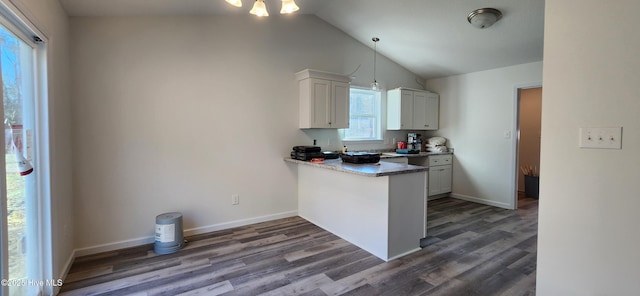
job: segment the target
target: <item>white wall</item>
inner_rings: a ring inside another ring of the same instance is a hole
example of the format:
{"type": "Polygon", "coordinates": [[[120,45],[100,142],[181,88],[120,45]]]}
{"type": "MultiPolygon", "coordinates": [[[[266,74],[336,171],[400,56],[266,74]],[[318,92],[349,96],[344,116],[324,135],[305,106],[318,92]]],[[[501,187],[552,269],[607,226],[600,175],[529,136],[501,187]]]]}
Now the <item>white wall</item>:
{"type": "MultiPolygon", "coordinates": [[[[71,18],[72,89],[74,132],[74,181],[77,231],[76,246],[86,253],[144,242],[152,242],[155,215],[169,211],[182,211],[186,229],[209,230],[242,223],[296,214],[297,207],[296,167],[282,161],[294,145],[311,145],[313,139],[328,139],[337,135],[336,131],[302,131],[298,129],[298,97],[294,73],[305,68],[348,74],[362,64],[353,85],[367,85],[371,82],[373,51],[314,16],[299,15],[284,17],[276,14],[263,20],[250,16],[94,18],[71,18]],[[231,196],[234,192],[240,194],[240,206],[231,206],[231,196]]],[[[416,76],[385,58],[378,58],[378,80],[387,88],[401,86],[416,87],[416,76]]],[[[331,145],[337,149],[341,144],[333,140],[331,145]]],[[[321,140],[318,145],[330,148],[321,140]]]]}
{"type": "Polygon", "coordinates": [[[640,230],[638,221],[640,205],[638,181],[640,177],[640,116],[640,90],[638,86],[640,33],[637,29],[637,12],[640,8],[640,2],[632,0],[607,2],[591,0],[576,2],[559,0],[546,0],[545,56],[542,122],[541,173],[537,277],[537,294],[545,295],[637,295],[640,288],[640,255],[640,230]],[[578,149],[579,127],[623,126],[622,150],[578,149]],[[584,22],[597,19],[597,22],[584,22]]]}
{"type": "Polygon", "coordinates": [[[51,221],[52,231],[51,235],[53,243],[52,247],[53,257],[51,273],[54,279],[61,278],[64,273],[74,248],[74,236],[71,163],[72,148],[71,143],[71,114],[68,82],[68,18],[57,0],[11,0],[16,6],[48,39],[47,50],[49,117],[51,193],[51,206],[52,214],[51,221]]]}
{"type": "Polygon", "coordinates": [[[427,81],[427,89],[440,94],[440,128],[437,133],[449,140],[448,146],[454,147],[453,184],[452,196],[464,199],[507,208],[513,208],[515,192],[515,174],[516,162],[515,139],[516,90],[518,86],[540,84],[542,80],[542,61],[526,64],[430,80],[427,81]],[[505,132],[511,133],[510,139],[505,138],[505,132]]]}

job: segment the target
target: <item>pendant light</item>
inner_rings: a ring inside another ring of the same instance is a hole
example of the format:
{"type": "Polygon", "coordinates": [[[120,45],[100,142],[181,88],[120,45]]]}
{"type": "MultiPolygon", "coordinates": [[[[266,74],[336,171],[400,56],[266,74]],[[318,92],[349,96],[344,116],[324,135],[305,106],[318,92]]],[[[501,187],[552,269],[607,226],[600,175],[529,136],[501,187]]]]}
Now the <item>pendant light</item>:
{"type": "Polygon", "coordinates": [[[260,17],[265,16],[269,16],[266,6],[263,0],[256,0],[254,4],[252,9],[250,10],[250,14],[252,14],[260,17]]]}
{"type": "Polygon", "coordinates": [[[376,79],[376,68],[377,48],[377,42],[381,40],[377,37],[373,37],[372,40],[374,43],[374,62],[373,67],[374,65],[373,77],[373,81],[371,84],[371,89],[375,91],[379,90],[379,85],[376,79]]]}
{"type": "Polygon", "coordinates": [[[287,14],[292,13],[299,10],[299,8],[296,4],[294,0],[282,0],[282,7],[280,13],[283,14],[287,14]]]}
{"type": "Polygon", "coordinates": [[[236,7],[242,7],[242,3],[241,0],[226,0],[226,2],[236,7]]]}

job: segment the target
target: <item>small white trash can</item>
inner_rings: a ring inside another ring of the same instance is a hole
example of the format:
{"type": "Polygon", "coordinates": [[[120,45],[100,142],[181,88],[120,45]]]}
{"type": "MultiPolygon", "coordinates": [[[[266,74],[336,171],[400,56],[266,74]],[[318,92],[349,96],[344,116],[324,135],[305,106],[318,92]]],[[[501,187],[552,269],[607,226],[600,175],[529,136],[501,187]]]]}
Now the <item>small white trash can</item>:
{"type": "Polygon", "coordinates": [[[183,231],[182,214],[178,212],[169,212],[171,213],[166,213],[156,216],[156,220],[154,252],[158,254],[169,254],[178,251],[184,244],[183,231]]]}

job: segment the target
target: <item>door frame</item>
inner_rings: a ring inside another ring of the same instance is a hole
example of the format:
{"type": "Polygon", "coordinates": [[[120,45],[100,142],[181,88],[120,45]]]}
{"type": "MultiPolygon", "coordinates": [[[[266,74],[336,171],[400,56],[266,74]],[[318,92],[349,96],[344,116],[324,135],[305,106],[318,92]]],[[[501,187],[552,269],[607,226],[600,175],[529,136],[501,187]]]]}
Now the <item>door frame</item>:
{"type": "Polygon", "coordinates": [[[515,85],[513,89],[514,93],[513,97],[514,99],[513,122],[512,129],[516,132],[511,138],[513,162],[513,165],[511,169],[511,192],[513,196],[511,207],[514,210],[518,208],[518,187],[519,165],[519,156],[520,134],[520,90],[539,88],[543,87],[542,81],[536,82],[515,85]]]}
{"type": "MultiPolygon", "coordinates": [[[[29,44],[33,49],[33,63],[32,67],[33,75],[34,117],[33,139],[35,146],[33,150],[34,156],[33,167],[38,170],[35,175],[36,189],[35,187],[36,201],[37,221],[32,225],[38,239],[30,243],[40,259],[35,261],[36,278],[26,280],[33,280],[37,285],[27,285],[40,295],[54,295],[59,291],[59,287],[48,284],[39,285],[41,281],[45,283],[51,282],[55,284],[53,277],[53,245],[51,200],[50,147],[49,129],[50,125],[48,97],[49,93],[47,63],[49,53],[47,47],[49,40],[46,34],[41,31],[31,20],[31,15],[25,14],[26,8],[20,1],[14,1],[0,0],[0,17],[4,26],[21,40],[29,44]]],[[[8,252],[3,247],[0,262],[0,274],[6,275],[8,271],[8,252]]],[[[6,221],[0,228],[0,244],[7,241],[6,221]]],[[[0,295],[8,295],[9,287],[5,285],[0,287],[0,295]]],[[[3,187],[6,188],[6,182],[0,181],[3,187]]],[[[4,218],[6,219],[6,211],[1,211],[4,218]]],[[[6,166],[2,158],[2,167],[6,166]]]]}

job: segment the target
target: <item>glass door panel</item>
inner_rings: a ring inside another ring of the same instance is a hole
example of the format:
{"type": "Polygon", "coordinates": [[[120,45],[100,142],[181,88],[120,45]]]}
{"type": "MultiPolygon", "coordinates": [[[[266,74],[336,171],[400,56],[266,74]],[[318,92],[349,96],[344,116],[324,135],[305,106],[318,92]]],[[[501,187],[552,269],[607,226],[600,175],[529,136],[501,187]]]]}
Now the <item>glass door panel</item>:
{"type": "Polygon", "coordinates": [[[38,258],[37,225],[36,221],[37,213],[35,183],[37,171],[30,165],[34,163],[34,144],[33,135],[35,124],[34,113],[34,89],[33,85],[34,77],[34,49],[3,26],[0,26],[0,64],[2,79],[2,95],[4,111],[5,159],[4,177],[6,186],[1,195],[7,200],[1,204],[6,205],[6,215],[2,221],[6,226],[7,239],[2,244],[2,248],[6,248],[8,267],[7,274],[2,276],[7,280],[9,295],[35,295],[38,286],[37,273],[39,267],[38,258]]]}

